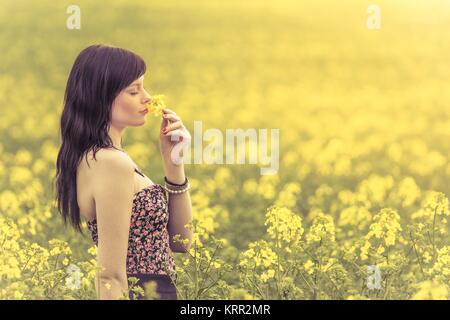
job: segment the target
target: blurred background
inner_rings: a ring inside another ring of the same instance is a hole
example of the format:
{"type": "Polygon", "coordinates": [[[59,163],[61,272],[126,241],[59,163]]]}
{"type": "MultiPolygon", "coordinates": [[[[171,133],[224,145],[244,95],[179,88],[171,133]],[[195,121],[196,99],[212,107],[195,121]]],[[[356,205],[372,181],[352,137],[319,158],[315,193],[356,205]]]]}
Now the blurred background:
{"type": "MultiPolygon", "coordinates": [[[[450,2],[443,0],[415,1],[379,1],[381,29],[371,29],[367,26],[369,1],[192,1],[37,1],[4,1],[0,5],[0,221],[2,232],[0,299],[66,298],[95,299],[92,279],[95,254],[89,234],[80,235],[64,227],[54,205],[52,183],[59,144],[59,121],[67,76],[78,53],[90,44],[101,43],[126,48],[142,56],[147,63],[146,86],[151,94],[165,94],[168,107],[178,113],[193,136],[194,120],[202,121],[203,129],[216,128],[225,133],[226,128],[280,129],[280,164],[278,174],[262,177],[258,165],[185,165],[187,175],[191,180],[194,215],[198,228],[199,256],[177,255],[183,298],[286,298],[299,299],[396,298],[407,299],[421,293],[424,297],[448,296],[448,238],[446,219],[450,189],[450,58],[450,2]],[[367,264],[381,265],[383,292],[361,290],[368,276],[364,270],[367,264]],[[81,290],[69,290],[66,282],[69,263],[81,267],[81,290]],[[67,29],[68,5],[78,5],[81,15],[81,29],[67,29]],[[299,239],[278,239],[269,228],[302,234],[299,239]],[[315,234],[330,240],[326,250],[314,241],[315,234]],[[395,243],[385,243],[383,251],[378,242],[394,233],[395,243]],[[274,223],[266,209],[277,205],[274,223]],[[220,239],[225,246],[215,251],[215,239],[220,239]],[[297,251],[284,251],[278,240],[297,251]],[[191,267],[195,258],[205,263],[191,267]],[[388,216],[383,207],[395,210],[388,216]],[[286,263],[280,272],[279,258],[286,263]],[[398,221],[399,228],[386,222],[398,221]],[[299,220],[302,226],[290,229],[299,220]],[[363,254],[370,247],[368,259],[363,254]]],[[[156,183],[164,182],[158,143],[160,120],[149,116],[144,127],[128,128],[122,145],[144,172],[156,183]]]]}

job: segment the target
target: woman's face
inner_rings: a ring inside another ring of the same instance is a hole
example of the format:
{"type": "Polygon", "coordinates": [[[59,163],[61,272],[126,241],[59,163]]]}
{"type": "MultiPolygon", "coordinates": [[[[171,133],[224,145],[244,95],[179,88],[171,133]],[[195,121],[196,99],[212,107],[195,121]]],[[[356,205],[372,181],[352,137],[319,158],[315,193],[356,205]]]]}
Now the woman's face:
{"type": "Polygon", "coordinates": [[[112,105],[112,117],[111,121],[112,125],[118,127],[139,126],[144,125],[148,108],[147,104],[151,101],[151,97],[145,89],[143,84],[144,76],[141,77],[132,82],[129,86],[123,89],[115,99],[112,105]]]}

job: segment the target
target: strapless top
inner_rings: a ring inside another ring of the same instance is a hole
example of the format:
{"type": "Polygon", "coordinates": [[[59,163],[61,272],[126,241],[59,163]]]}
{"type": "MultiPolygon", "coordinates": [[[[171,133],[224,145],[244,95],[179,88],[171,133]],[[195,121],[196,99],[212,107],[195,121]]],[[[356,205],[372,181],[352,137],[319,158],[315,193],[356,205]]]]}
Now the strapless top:
{"type": "MultiPolygon", "coordinates": [[[[168,228],[169,214],[167,196],[163,187],[157,183],[144,188],[136,193],[133,198],[129,235],[126,271],[128,276],[140,274],[152,274],[169,275],[173,278],[176,278],[176,270],[173,255],[170,246],[168,228]]],[[[96,218],[86,222],[95,245],[98,245],[98,235],[96,218]]],[[[139,170],[135,169],[136,172],[144,176],[139,170]]]]}

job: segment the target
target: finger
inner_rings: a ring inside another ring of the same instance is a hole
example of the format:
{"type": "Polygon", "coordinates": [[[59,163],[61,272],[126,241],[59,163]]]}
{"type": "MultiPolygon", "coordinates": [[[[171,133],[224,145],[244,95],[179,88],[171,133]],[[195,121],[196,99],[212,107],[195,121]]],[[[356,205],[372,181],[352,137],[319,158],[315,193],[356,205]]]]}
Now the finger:
{"type": "Polygon", "coordinates": [[[183,126],[183,125],[181,121],[177,121],[175,122],[170,124],[163,129],[163,133],[166,133],[172,131],[176,129],[184,127],[183,126]]]}
{"type": "Polygon", "coordinates": [[[191,137],[189,133],[189,132],[186,131],[181,129],[178,129],[173,131],[167,132],[169,133],[165,136],[169,136],[171,141],[183,141],[188,144],[191,142],[191,137]]]}
{"type": "Polygon", "coordinates": [[[172,120],[163,116],[162,118],[161,125],[161,130],[166,127],[169,126],[172,122],[179,121],[177,120],[172,120]]]}
{"type": "Polygon", "coordinates": [[[182,119],[178,116],[174,114],[166,113],[168,114],[164,114],[163,117],[165,119],[173,120],[174,121],[180,120],[182,119]]]}
{"type": "Polygon", "coordinates": [[[163,110],[163,114],[172,114],[176,115],[176,113],[170,109],[168,108],[164,108],[163,110]]]}

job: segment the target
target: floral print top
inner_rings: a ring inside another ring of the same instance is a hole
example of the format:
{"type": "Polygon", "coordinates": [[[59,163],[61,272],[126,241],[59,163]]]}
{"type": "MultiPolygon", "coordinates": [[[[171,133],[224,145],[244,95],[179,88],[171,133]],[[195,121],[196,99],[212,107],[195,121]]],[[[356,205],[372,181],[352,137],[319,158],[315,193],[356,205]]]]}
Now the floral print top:
{"type": "MultiPolygon", "coordinates": [[[[163,187],[158,184],[153,184],[141,190],[134,195],[133,200],[129,236],[126,271],[128,276],[139,274],[152,274],[169,275],[176,280],[176,273],[175,264],[169,241],[169,234],[167,228],[169,216],[167,196],[163,187]]],[[[96,217],[92,220],[87,222],[88,227],[95,245],[98,245],[98,234],[96,217]]],[[[136,168],[135,171],[142,175],[136,168]]]]}

